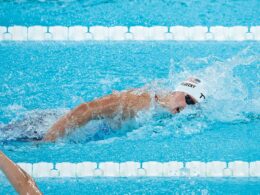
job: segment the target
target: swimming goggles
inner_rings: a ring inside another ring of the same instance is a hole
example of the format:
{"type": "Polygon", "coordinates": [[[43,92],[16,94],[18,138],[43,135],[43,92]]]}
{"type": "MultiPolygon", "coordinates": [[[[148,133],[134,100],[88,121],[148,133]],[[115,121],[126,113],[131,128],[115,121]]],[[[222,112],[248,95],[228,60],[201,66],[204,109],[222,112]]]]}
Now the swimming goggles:
{"type": "Polygon", "coordinates": [[[194,105],[196,103],[193,98],[192,99],[190,95],[186,95],[185,98],[186,104],[189,105],[194,105]]]}

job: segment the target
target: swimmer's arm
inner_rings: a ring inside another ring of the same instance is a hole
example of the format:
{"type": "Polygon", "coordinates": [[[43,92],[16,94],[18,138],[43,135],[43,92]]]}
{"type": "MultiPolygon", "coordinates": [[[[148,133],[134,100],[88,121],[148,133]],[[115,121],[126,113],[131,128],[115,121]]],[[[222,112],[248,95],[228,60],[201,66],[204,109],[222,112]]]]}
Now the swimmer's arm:
{"type": "Polygon", "coordinates": [[[26,194],[35,195],[39,195],[43,194],[41,193],[33,179],[22,169],[8,158],[1,150],[0,153],[0,168],[9,180],[10,182],[19,194],[25,195],[26,194]]]}
{"type": "Polygon", "coordinates": [[[67,129],[71,130],[77,127],[79,127],[83,125],[91,120],[98,118],[99,116],[103,116],[108,117],[112,115],[116,112],[118,108],[121,103],[120,99],[120,95],[110,95],[93,101],[92,102],[84,103],[80,105],[58,120],[48,131],[44,138],[44,141],[54,141],[59,137],[61,137],[65,135],[67,129]]]}
{"type": "Polygon", "coordinates": [[[53,141],[60,137],[64,136],[66,132],[64,132],[68,129],[71,129],[81,125],[91,120],[91,114],[88,108],[87,103],[86,103],[79,105],[79,106],[72,110],[64,116],[59,119],[48,131],[44,138],[44,141],[53,141]]]}

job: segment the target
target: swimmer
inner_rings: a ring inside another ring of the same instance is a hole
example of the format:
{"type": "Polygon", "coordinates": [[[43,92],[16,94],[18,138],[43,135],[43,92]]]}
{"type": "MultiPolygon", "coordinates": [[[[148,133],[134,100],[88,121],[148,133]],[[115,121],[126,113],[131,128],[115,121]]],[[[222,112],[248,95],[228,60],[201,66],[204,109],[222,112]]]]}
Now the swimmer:
{"type": "Polygon", "coordinates": [[[123,119],[134,117],[134,116],[139,110],[149,109],[151,105],[153,100],[160,106],[166,108],[170,112],[174,114],[178,113],[182,110],[188,105],[193,105],[202,102],[205,98],[205,93],[202,81],[196,78],[189,78],[188,80],[184,81],[173,91],[167,94],[154,94],[152,96],[149,92],[145,91],[140,92],[140,90],[136,89],[114,93],[98,99],[88,102],[82,104],[77,107],[61,118],[49,129],[44,138],[44,141],[54,141],[58,138],[63,136],[68,133],[72,130],[85,124],[91,120],[96,119],[103,117],[112,117],[119,113],[123,119]]]}
{"type": "Polygon", "coordinates": [[[0,152],[0,169],[6,176],[15,189],[19,194],[39,195],[41,195],[42,194],[34,181],[22,168],[17,165],[12,161],[1,151],[0,152]]]}

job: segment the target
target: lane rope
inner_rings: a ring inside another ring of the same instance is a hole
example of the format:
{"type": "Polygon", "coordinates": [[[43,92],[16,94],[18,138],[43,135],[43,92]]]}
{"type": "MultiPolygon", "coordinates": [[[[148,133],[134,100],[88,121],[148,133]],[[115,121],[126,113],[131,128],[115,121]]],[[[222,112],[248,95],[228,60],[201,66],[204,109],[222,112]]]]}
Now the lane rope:
{"type": "Polygon", "coordinates": [[[21,162],[17,164],[24,169],[27,173],[36,178],[47,177],[260,177],[260,161],[247,162],[243,161],[235,161],[229,162],[219,161],[203,162],[199,161],[183,162],[174,161],[166,162],[151,161],[143,162],[128,161],[126,162],[87,162],[73,163],[69,162],[53,163],[47,162],[29,163],[21,162]]]}
{"type": "Polygon", "coordinates": [[[143,26],[134,26],[130,27],[126,26],[113,26],[111,27],[103,26],[41,26],[10,26],[8,27],[0,26],[0,41],[260,41],[260,26],[233,26],[229,27],[221,26],[214,26],[210,27],[204,26],[194,26],[190,27],[184,26],[153,26],[149,27],[143,26]]]}

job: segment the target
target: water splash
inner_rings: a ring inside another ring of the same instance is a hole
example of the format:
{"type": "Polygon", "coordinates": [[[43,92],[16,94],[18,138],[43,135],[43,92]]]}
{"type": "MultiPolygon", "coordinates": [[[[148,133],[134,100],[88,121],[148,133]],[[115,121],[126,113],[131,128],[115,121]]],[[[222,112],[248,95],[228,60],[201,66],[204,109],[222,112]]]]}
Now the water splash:
{"type": "Polygon", "coordinates": [[[10,141],[14,140],[27,141],[37,140],[42,139],[43,136],[50,126],[52,124],[64,113],[67,112],[63,109],[58,109],[60,110],[36,110],[30,111],[22,110],[16,112],[16,115],[10,123],[6,124],[2,124],[0,130],[0,141],[10,141]]]}
{"type": "MultiPolygon", "coordinates": [[[[65,140],[73,143],[102,140],[107,140],[98,143],[109,143],[119,139],[163,139],[168,137],[191,136],[209,129],[216,123],[226,123],[249,122],[252,120],[259,120],[259,113],[260,109],[259,98],[259,55],[249,47],[232,57],[227,59],[222,59],[215,56],[211,56],[200,58],[194,58],[189,56],[180,61],[170,61],[168,78],[162,79],[157,79],[147,84],[143,88],[155,93],[165,93],[174,89],[179,82],[190,76],[195,75],[202,79],[205,83],[208,98],[206,102],[200,105],[186,108],[184,111],[177,115],[172,115],[166,111],[153,107],[148,111],[141,111],[131,120],[122,122],[119,116],[115,121],[110,120],[102,121],[94,121],[79,129],[65,140]],[[242,71],[249,70],[248,76],[242,71]]],[[[8,124],[1,124],[0,140],[31,139],[40,139],[50,126],[62,115],[68,111],[63,109],[55,110],[39,110],[27,111],[23,106],[17,105],[11,105],[4,110],[4,114],[13,120],[8,124]]],[[[100,81],[103,93],[108,93],[111,87],[122,80],[118,77],[108,77],[100,81]]],[[[82,101],[81,96],[75,97],[71,100],[77,102],[82,101]]],[[[146,81],[150,81],[148,77],[146,81]]]]}
{"type": "Polygon", "coordinates": [[[204,81],[207,93],[207,101],[200,105],[187,108],[178,115],[165,117],[165,114],[161,114],[162,117],[152,117],[150,113],[145,115],[144,114],[137,116],[139,124],[141,120],[144,123],[139,128],[135,129],[127,135],[129,139],[150,139],[154,137],[169,137],[188,136],[199,133],[211,128],[215,123],[230,123],[249,122],[252,120],[259,120],[259,113],[260,109],[259,98],[259,85],[255,84],[250,86],[245,80],[245,75],[236,73],[236,70],[246,68],[248,65],[258,75],[249,75],[251,81],[259,84],[259,64],[260,56],[249,48],[243,50],[233,57],[226,59],[221,59],[214,56],[210,56],[202,58],[196,58],[188,57],[179,62],[170,61],[169,78],[155,81],[150,84],[150,88],[161,88],[171,90],[180,82],[191,76],[195,75],[204,81]],[[175,70],[179,65],[182,70],[180,73],[176,73],[175,70]],[[190,69],[193,65],[197,68],[194,70],[190,69]],[[252,91],[251,95],[249,95],[249,91],[252,91]]]}

